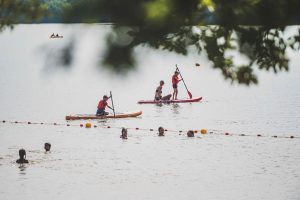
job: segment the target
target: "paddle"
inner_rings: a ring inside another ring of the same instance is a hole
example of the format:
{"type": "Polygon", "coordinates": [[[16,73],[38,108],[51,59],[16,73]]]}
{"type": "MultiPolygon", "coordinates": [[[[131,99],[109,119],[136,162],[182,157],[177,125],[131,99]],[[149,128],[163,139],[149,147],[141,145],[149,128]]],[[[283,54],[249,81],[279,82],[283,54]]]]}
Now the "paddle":
{"type": "Polygon", "coordinates": [[[179,73],[181,77],[181,81],[182,80],[187,91],[190,99],[192,99],[192,94],[188,89],[185,83],[182,75],[178,67],[177,68],[177,63],[176,65],[176,69],[179,73]]]}
{"type": "Polygon", "coordinates": [[[113,101],[112,92],[110,90],[110,96],[112,103],[113,110],[114,116],[115,118],[115,110],[113,101]]]}

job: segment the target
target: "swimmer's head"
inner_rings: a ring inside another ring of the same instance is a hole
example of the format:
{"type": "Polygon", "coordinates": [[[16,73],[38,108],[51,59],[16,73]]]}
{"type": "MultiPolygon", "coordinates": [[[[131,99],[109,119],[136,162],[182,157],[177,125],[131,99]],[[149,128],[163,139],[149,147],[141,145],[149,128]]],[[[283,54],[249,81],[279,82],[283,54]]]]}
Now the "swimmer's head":
{"type": "Polygon", "coordinates": [[[190,137],[194,137],[194,131],[193,130],[189,130],[187,133],[187,136],[190,137]]]}
{"type": "Polygon", "coordinates": [[[127,129],[126,128],[122,128],[121,135],[120,137],[123,139],[127,139],[127,129]]]}
{"type": "Polygon", "coordinates": [[[51,147],[51,144],[49,143],[45,143],[44,145],[44,149],[47,151],[45,152],[50,151],[51,147]]]}
{"type": "Polygon", "coordinates": [[[25,159],[26,157],[26,151],[24,149],[20,149],[19,152],[20,159],[25,159]]]}
{"type": "Polygon", "coordinates": [[[158,130],[158,135],[160,136],[164,136],[164,128],[163,127],[159,127],[158,130]]]}

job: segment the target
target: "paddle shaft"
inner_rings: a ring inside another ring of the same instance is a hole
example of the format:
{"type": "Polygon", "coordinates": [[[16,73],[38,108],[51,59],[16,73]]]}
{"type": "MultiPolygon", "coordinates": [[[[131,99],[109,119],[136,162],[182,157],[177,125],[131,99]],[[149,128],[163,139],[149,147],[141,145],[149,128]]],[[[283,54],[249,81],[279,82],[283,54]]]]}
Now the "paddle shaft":
{"type": "Polygon", "coordinates": [[[113,101],[112,92],[110,90],[110,95],[113,109],[114,117],[115,115],[115,110],[113,101]]]}
{"type": "Polygon", "coordinates": [[[179,73],[183,82],[186,89],[188,93],[190,98],[192,98],[192,95],[188,89],[186,85],[182,75],[178,67],[177,68],[177,63],[176,65],[176,69],[179,73]]]}

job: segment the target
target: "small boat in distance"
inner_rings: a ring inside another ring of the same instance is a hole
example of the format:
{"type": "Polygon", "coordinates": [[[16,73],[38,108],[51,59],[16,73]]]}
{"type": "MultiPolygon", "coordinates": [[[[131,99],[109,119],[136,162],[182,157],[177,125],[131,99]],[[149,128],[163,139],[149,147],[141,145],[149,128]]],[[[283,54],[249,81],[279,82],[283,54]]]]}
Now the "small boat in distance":
{"type": "Polygon", "coordinates": [[[168,103],[187,103],[198,102],[202,100],[202,97],[199,97],[190,99],[185,99],[169,100],[141,100],[136,103],[143,104],[153,104],[168,103]]]}
{"type": "Polygon", "coordinates": [[[115,118],[123,118],[136,117],[142,114],[142,111],[137,111],[139,112],[125,113],[116,113],[114,116],[113,114],[105,115],[98,116],[94,114],[83,114],[69,115],[64,118],[67,120],[83,120],[88,119],[86,120],[94,119],[98,119],[115,118]]]}
{"type": "Polygon", "coordinates": [[[54,33],[50,36],[50,40],[52,38],[63,38],[63,36],[59,36],[58,34],[54,35],[54,33]]]}

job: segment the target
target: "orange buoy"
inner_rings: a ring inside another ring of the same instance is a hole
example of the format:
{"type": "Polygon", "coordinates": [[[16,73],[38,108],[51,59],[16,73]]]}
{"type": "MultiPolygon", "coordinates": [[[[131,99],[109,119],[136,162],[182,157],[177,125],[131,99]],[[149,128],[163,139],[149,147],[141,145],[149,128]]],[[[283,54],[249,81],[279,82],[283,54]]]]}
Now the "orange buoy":
{"type": "Polygon", "coordinates": [[[207,132],[207,130],[203,128],[202,130],[201,128],[201,134],[206,134],[207,132]]]}
{"type": "Polygon", "coordinates": [[[89,122],[85,124],[85,128],[91,128],[91,122],[90,124],[89,122]]]}

